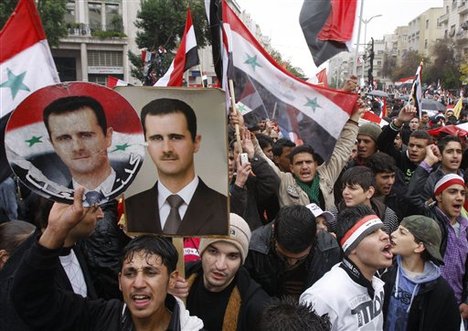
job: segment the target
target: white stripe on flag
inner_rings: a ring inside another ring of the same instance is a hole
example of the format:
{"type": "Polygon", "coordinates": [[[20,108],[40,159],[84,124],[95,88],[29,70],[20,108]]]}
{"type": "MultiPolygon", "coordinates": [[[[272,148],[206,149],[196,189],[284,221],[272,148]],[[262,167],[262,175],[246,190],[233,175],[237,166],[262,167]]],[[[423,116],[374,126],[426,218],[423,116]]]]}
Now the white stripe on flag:
{"type": "Polygon", "coordinates": [[[279,99],[284,102],[291,105],[311,118],[332,136],[337,139],[340,135],[342,129],[349,117],[349,115],[329,99],[318,92],[309,86],[293,79],[278,69],[265,58],[252,44],[247,41],[237,32],[233,31],[231,35],[232,37],[232,49],[238,55],[233,58],[234,66],[253,78],[266,88],[279,99]],[[319,106],[316,111],[306,106],[309,100],[314,100],[319,106]],[[249,64],[248,59],[255,60],[255,64],[249,64]]]}
{"type": "MultiPolygon", "coordinates": [[[[1,105],[0,116],[3,116],[14,109],[31,93],[36,90],[48,85],[52,85],[60,82],[47,41],[42,40],[0,64],[0,84],[4,84],[12,75],[19,76],[24,74],[21,86],[17,91],[16,96],[12,93],[14,89],[3,86],[0,89],[0,95],[1,105]]],[[[0,47],[6,47],[4,44],[0,47]]]]}

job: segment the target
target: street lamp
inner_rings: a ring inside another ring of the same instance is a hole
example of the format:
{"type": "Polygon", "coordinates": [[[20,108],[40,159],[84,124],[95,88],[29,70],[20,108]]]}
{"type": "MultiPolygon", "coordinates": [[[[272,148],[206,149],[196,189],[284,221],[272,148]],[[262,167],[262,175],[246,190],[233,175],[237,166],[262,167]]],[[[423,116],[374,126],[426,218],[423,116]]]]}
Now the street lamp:
{"type": "MultiPolygon", "coordinates": [[[[362,19],[361,17],[361,20],[364,25],[364,45],[366,45],[367,39],[367,25],[372,19],[383,16],[381,15],[383,14],[377,14],[379,15],[375,15],[367,19],[362,19]]],[[[362,65],[361,79],[363,82],[364,78],[364,74],[365,62],[363,62],[362,65]]]]}

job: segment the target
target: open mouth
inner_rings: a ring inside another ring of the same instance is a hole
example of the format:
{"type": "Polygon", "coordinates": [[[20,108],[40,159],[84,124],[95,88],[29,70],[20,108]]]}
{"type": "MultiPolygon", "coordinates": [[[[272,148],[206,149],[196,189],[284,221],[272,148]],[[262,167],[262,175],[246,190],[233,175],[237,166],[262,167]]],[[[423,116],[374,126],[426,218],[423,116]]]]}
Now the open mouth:
{"type": "Polygon", "coordinates": [[[387,246],[386,244],[382,251],[384,255],[387,259],[391,259],[393,258],[393,254],[391,250],[393,246],[392,247],[392,243],[388,243],[387,246]]]}
{"type": "Polygon", "coordinates": [[[135,294],[131,296],[131,298],[133,301],[136,307],[141,309],[146,307],[150,303],[151,299],[150,296],[142,294],[135,294]]]}

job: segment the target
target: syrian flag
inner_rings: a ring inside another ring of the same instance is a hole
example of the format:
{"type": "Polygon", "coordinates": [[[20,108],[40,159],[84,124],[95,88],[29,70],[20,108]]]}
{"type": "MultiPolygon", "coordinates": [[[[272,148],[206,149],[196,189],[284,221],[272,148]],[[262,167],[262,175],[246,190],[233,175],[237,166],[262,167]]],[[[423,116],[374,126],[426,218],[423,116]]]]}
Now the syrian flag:
{"type": "Polygon", "coordinates": [[[398,81],[393,84],[396,86],[400,86],[406,84],[412,84],[416,76],[409,76],[411,77],[407,77],[399,79],[398,81]]]}
{"type": "Polygon", "coordinates": [[[319,84],[321,84],[325,87],[328,87],[328,79],[326,71],[326,68],[324,68],[316,74],[317,79],[319,84]]]}
{"type": "Polygon", "coordinates": [[[107,77],[107,81],[106,86],[110,88],[113,88],[117,86],[128,86],[129,84],[129,83],[125,81],[120,79],[113,76],[108,75],[107,77]]]}
{"type": "MultiPolygon", "coordinates": [[[[303,141],[312,145],[316,151],[324,160],[328,160],[344,125],[352,112],[358,95],[330,89],[307,83],[297,78],[288,72],[274,60],[255,38],[228,5],[223,0],[223,18],[224,40],[230,42],[224,48],[232,60],[232,74],[234,78],[236,95],[241,95],[247,85],[251,83],[262,100],[264,107],[258,107],[252,112],[261,118],[277,119],[284,136],[297,136],[303,141]]],[[[252,110],[254,105],[247,104],[252,110]]]]}
{"type": "Polygon", "coordinates": [[[300,13],[299,21],[307,43],[316,66],[320,65],[340,52],[349,50],[346,43],[350,42],[352,38],[357,5],[357,0],[305,0],[300,13]]]}
{"type": "Polygon", "coordinates": [[[412,104],[416,107],[419,119],[420,117],[421,119],[422,103],[422,97],[423,99],[422,90],[422,84],[421,86],[422,81],[421,76],[422,74],[423,62],[421,62],[417,69],[413,83],[410,96],[408,102],[412,104]]]}
{"type": "Polygon", "coordinates": [[[376,114],[372,111],[366,111],[362,116],[359,121],[359,125],[370,122],[378,124],[381,127],[388,125],[388,122],[383,119],[383,118],[376,114]]]}
{"type": "Polygon", "coordinates": [[[200,63],[197,48],[197,44],[190,10],[188,7],[186,22],[183,36],[178,50],[175,57],[165,75],[156,82],[154,86],[182,86],[184,72],[190,68],[200,63]]]}
{"type": "Polygon", "coordinates": [[[41,22],[39,15],[33,0],[19,0],[17,6],[0,33],[0,117],[0,139],[2,143],[0,150],[0,182],[4,180],[11,172],[6,159],[4,147],[4,130],[9,117],[8,114],[32,92],[44,86],[60,82],[57,72],[41,22]]]}

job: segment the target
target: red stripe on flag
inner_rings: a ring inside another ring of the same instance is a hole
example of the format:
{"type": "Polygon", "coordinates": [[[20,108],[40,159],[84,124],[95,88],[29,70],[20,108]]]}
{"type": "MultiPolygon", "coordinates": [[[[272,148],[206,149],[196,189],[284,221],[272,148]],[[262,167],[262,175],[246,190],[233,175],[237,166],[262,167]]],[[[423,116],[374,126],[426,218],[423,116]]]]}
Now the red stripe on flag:
{"type": "Polygon", "coordinates": [[[46,39],[46,36],[37,10],[33,0],[20,0],[17,6],[3,28],[0,32],[0,63],[5,61],[40,41],[46,39]]]}
{"type": "Polygon", "coordinates": [[[319,40],[331,40],[345,43],[350,40],[351,40],[353,32],[355,17],[357,16],[350,14],[356,12],[357,0],[331,0],[331,6],[332,8],[329,16],[325,24],[317,37],[319,40]]]}
{"type": "Polygon", "coordinates": [[[227,4],[226,1],[223,1],[223,22],[229,22],[231,30],[238,33],[244,39],[255,47],[257,51],[269,61],[276,68],[293,79],[303,84],[311,87],[329,99],[344,111],[351,115],[356,101],[357,96],[353,94],[338,90],[331,89],[317,85],[308,83],[298,78],[286,70],[275,61],[271,56],[260,44],[257,40],[245,26],[242,22],[227,4]]]}

